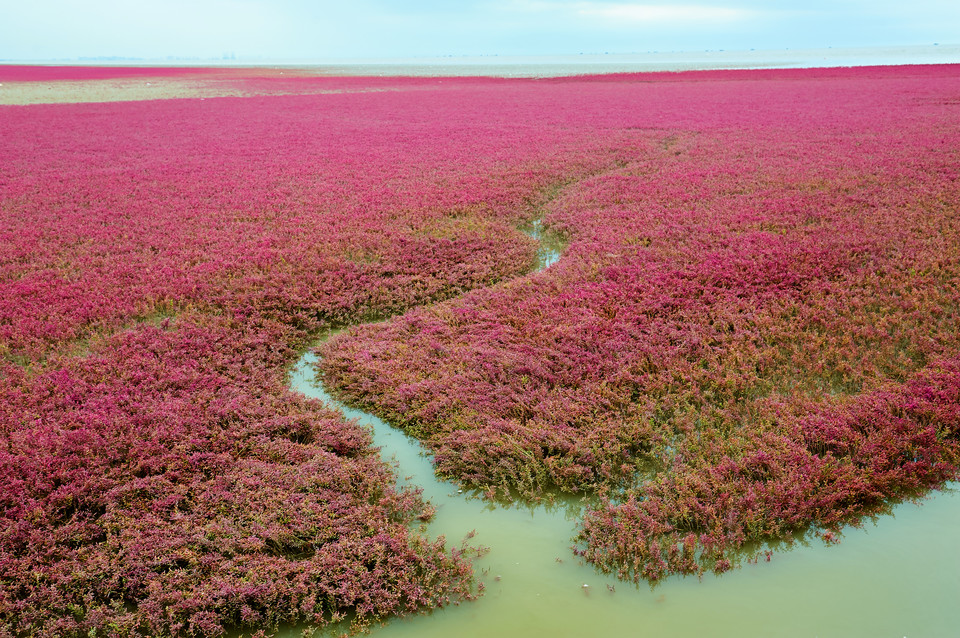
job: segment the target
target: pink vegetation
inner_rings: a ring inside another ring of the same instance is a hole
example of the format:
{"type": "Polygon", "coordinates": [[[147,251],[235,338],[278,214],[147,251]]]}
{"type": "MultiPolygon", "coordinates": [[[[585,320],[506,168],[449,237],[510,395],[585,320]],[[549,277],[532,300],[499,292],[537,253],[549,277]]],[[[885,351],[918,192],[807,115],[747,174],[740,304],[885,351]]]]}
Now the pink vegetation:
{"type": "Polygon", "coordinates": [[[360,623],[473,595],[469,563],[452,548],[414,535],[406,525],[428,513],[416,495],[399,491],[362,431],[285,389],[285,369],[322,328],[400,311],[523,272],[534,259],[535,243],[513,229],[537,191],[564,175],[593,168],[560,148],[580,148],[582,135],[559,134],[536,123],[514,125],[531,105],[509,106],[509,98],[483,86],[471,93],[455,90],[426,94],[418,92],[20,107],[5,108],[0,123],[0,459],[0,635],[72,636],[107,631],[121,636],[218,635],[226,626],[269,627],[287,621],[321,624],[351,611],[360,623]]]}
{"type": "Polygon", "coordinates": [[[730,566],[732,549],[814,524],[831,527],[877,508],[885,498],[941,484],[958,466],[958,106],[960,74],[952,67],[505,81],[490,79],[282,79],[283,90],[313,92],[321,85],[344,93],[3,108],[0,114],[0,629],[0,636],[218,635],[227,627],[269,627],[286,621],[321,623],[354,611],[359,623],[472,595],[469,563],[457,551],[409,531],[407,524],[429,514],[415,494],[399,491],[360,430],[284,389],[285,367],[325,327],[389,315],[482,289],[333,341],[325,350],[325,374],[347,396],[395,419],[434,448],[440,472],[494,491],[600,490],[610,498],[584,521],[581,550],[596,564],[635,578],[730,566]],[[564,259],[545,273],[496,285],[531,268],[535,246],[513,228],[540,207],[548,224],[571,240],[564,259]]]}
{"type": "Polygon", "coordinates": [[[627,578],[657,579],[674,572],[724,571],[738,559],[734,550],[817,526],[831,528],[878,510],[887,499],[934,487],[955,475],[960,455],[960,220],[960,170],[960,72],[949,68],[691,74],[688,82],[635,83],[628,77],[589,80],[589,97],[604,114],[572,100],[583,119],[609,117],[611,129],[635,131],[634,144],[616,167],[564,186],[545,207],[545,222],[571,241],[564,259],[542,274],[357,330],[325,347],[324,372],[348,399],[368,406],[422,438],[434,451],[439,472],[493,492],[538,496],[554,488],[572,492],[600,490],[611,498],[588,515],[580,537],[582,554],[599,566],[627,578]]]}

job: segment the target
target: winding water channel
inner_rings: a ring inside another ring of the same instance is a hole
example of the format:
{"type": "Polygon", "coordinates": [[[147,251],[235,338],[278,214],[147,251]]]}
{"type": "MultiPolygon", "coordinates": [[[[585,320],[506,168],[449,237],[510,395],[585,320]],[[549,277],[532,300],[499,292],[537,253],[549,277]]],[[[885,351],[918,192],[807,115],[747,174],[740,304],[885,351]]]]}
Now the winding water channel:
{"type": "MultiPolygon", "coordinates": [[[[418,442],[373,415],[339,404],[317,381],[315,374],[316,355],[309,351],[298,361],[289,378],[292,389],[321,400],[370,429],[384,459],[394,465],[399,482],[417,484],[438,512],[426,529],[430,536],[444,535],[453,546],[473,530],[472,543],[490,547],[489,553],[475,562],[476,572],[486,591],[478,601],[442,609],[426,615],[395,619],[372,629],[373,638],[584,636],[960,636],[960,546],[955,535],[960,528],[960,491],[934,493],[921,504],[904,503],[860,529],[848,529],[839,545],[827,547],[817,540],[773,555],[772,563],[749,564],[721,576],[670,578],[653,589],[621,582],[579,562],[569,549],[579,516],[577,503],[502,506],[468,496],[456,484],[436,479],[431,462],[418,442]]],[[[540,269],[548,267],[560,257],[558,248],[542,241],[540,269]]],[[[541,240],[537,224],[527,233],[541,240]]],[[[285,636],[300,636],[300,631],[290,631],[285,636]]]]}

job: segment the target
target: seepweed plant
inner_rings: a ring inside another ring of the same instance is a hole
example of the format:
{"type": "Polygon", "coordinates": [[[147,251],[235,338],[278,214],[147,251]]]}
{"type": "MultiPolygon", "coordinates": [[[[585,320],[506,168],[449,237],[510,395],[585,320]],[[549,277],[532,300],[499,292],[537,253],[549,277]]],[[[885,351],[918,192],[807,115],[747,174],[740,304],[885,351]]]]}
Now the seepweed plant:
{"type": "Polygon", "coordinates": [[[491,492],[517,490],[532,498],[555,486],[573,492],[598,490],[611,500],[585,515],[577,551],[599,567],[627,579],[656,581],[670,574],[729,570],[739,559],[739,551],[815,528],[832,538],[838,528],[882,509],[888,500],[937,487],[956,476],[958,455],[958,262],[956,116],[945,111],[931,78],[953,85],[957,80],[951,69],[924,69],[781,72],[775,80],[746,85],[736,73],[713,85],[714,76],[679,76],[631,112],[633,121],[657,121],[658,126],[632,128],[638,141],[617,167],[569,186],[549,207],[543,223],[571,239],[564,259],[546,272],[352,332],[325,346],[322,371],[344,396],[396,421],[432,448],[439,473],[491,492]]]}
{"type": "Polygon", "coordinates": [[[362,432],[285,389],[283,371],[319,331],[476,291],[329,342],[324,373],[347,396],[393,418],[432,446],[440,471],[484,489],[537,497],[550,489],[608,494],[611,501],[587,513],[579,546],[590,561],[631,579],[730,567],[735,549],[810,525],[835,526],[867,513],[891,496],[938,485],[956,471],[956,118],[948,105],[958,80],[950,67],[742,72],[509,81],[490,79],[283,80],[285,91],[316,84],[392,91],[230,99],[3,108],[0,243],[0,632],[12,635],[220,635],[229,627],[250,628],[406,613],[474,595],[466,556],[410,531],[408,523],[430,513],[415,493],[399,491],[362,432]],[[564,258],[542,274],[508,281],[531,267],[535,246],[513,229],[547,188],[567,182],[548,204],[544,223],[571,241],[564,258]]]}
{"type": "MultiPolygon", "coordinates": [[[[418,535],[414,523],[432,512],[415,491],[400,490],[363,431],[286,389],[284,375],[291,361],[320,331],[460,294],[525,271],[536,257],[534,243],[512,229],[543,185],[601,159],[570,158],[569,148],[594,143],[582,132],[560,134],[539,126],[506,129],[488,115],[503,98],[469,82],[435,95],[435,125],[420,127],[422,96],[416,91],[390,96],[375,94],[5,108],[0,214],[6,229],[0,261],[0,601],[0,635],[217,636],[231,629],[270,629],[289,622],[322,625],[349,616],[357,629],[376,618],[424,610],[477,595],[467,552],[418,535]],[[464,92],[478,97],[476,110],[464,112],[458,100],[464,92]]],[[[433,82],[396,80],[399,88],[433,82]]]]}

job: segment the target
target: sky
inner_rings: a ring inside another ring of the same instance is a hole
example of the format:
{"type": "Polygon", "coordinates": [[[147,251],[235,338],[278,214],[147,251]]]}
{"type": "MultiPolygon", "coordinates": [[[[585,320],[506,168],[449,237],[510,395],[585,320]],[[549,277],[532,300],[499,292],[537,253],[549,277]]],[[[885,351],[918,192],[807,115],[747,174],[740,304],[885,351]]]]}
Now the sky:
{"type": "Polygon", "coordinates": [[[960,44],[960,0],[703,0],[646,2],[565,0],[145,0],[0,0],[0,60],[48,60],[111,57],[150,59],[183,58],[216,59],[234,55],[236,60],[311,61],[457,56],[561,55],[687,51],[960,44]]]}

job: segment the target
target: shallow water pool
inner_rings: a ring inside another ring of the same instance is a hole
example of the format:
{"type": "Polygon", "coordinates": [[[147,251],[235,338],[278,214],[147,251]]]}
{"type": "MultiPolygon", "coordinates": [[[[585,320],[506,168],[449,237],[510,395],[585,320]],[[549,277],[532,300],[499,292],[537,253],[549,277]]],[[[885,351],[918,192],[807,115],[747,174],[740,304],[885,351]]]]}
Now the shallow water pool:
{"type": "Polygon", "coordinates": [[[489,553],[475,562],[475,571],[487,590],[479,600],[408,618],[394,619],[371,630],[375,638],[413,637],[648,636],[960,636],[960,545],[953,534],[960,528],[960,492],[939,492],[919,504],[904,503],[860,529],[848,529],[839,545],[826,546],[818,540],[774,553],[770,563],[749,564],[720,576],[669,578],[653,589],[616,580],[580,563],[570,549],[578,518],[577,504],[501,507],[458,492],[457,485],[437,480],[418,442],[367,413],[341,406],[314,382],[315,355],[307,353],[291,373],[291,387],[305,394],[323,400],[374,430],[374,444],[381,447],[384,458],[396,464],[399,480],[422,486],[426,497],[437,509],[436,517],[425,529],[430,536],[444,535],[453,546],[475,529],[471,543],[490,547],[489,553]]]}

